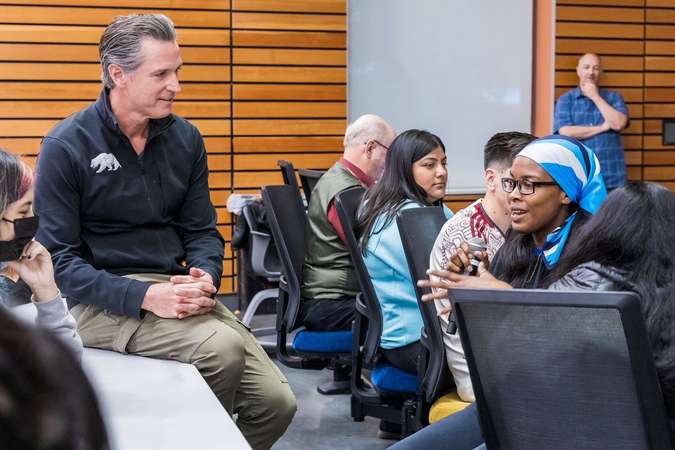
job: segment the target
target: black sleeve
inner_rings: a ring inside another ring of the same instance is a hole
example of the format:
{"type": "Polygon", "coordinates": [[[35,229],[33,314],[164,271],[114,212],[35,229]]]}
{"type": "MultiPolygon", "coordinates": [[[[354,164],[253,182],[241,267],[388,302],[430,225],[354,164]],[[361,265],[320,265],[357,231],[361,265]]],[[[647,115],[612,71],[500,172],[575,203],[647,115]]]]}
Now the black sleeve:
{"type": "Polygon", "coordinates": [[[504,244],[497,251],[493,257],[492,261],[490,262],[489,271],[494,277],[504,282],[504,270],[505,272],[503,252],[504,244]]]}
{"type": "Polygon", "coordinates": [[[82,242],[80,238],[80,174],[73,156],[64,142],[47,136],[42,143],[36,171],[35,210],[39,217],[39,227],[36,237],[51,253],[54,264],[56,282],[64,295],[80,303],[92,304],[110,311],[115,314],[141,318],[141,303],[150,284],[111,274],[95,268],[81,256],[82,242]]]}
{"type": "Polygon", "coordinates": [[[197,156],[194,162],[189,186],[178,220],[176,224],[183,243],[188,267],[197,267],[209,273],[214,281],[214,285],[219,288],[223,269],[224,241],[217,228],[217,217],[215,209],[211,202],[208,181],[208,171],[206,151],[201,135],[195,129],[195,147],[197,151],[197,156]]]}

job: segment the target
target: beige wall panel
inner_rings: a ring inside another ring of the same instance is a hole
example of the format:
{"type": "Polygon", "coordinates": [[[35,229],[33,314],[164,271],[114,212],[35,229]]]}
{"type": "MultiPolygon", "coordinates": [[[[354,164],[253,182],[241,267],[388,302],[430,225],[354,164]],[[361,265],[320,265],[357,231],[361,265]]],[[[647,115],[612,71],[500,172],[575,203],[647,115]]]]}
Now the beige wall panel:
{"type": "MultiPolygon", "coordinates": [[[[347,54],[346,50],[325,50],[303,49],[272,49],[268,48],[264,49],[254,48],[235,48],[233,51],[233,64],[239,64],[258,65],[262,64],[271,65],[277,64],[282,65],[315,65],[338,66],[346,66],[347,62],[347,54]]],[[[2,50],[0,46],[0,55],[2,50]]]]}
{"type": "Polygon", "coordinates": [[[257,154],[238,154],[234,156],[236,170],[278,170],[277,160],[288,160],[293,162],[295,168],[315,169],[317,168],[322,169],[329,167],[342,157],[342,153],[325,153],[303,154],[287,154],[282,153],[278,154],[265,155],[257,154]]]}
{"type": "Polygon", "coordinates": [[[233,129],[235,135],[339,135],[343,134],[346,126],[346,120],[317,119],[309,120],[290,119],[260,120],[256,119],[246,120],[240,119],[234,121],[233,129]]]}
{"type": "Polygon", "coordinates": [[[572,54],[578,57],[587,52],[592,52],[600,54],[643,55],[643,40],[600,39],[591,39],[567,38],[557,37],[556,42],[556,51],[560,54],[572,54]]]}
{"type": "Polygon", "coordinates": [[[233,82],[263,83],[278,82],[291,83],[346,83],[346,72],[345,68],[303,67],[280,67],[258,66],[235,66],[233,69],[233,82]]]}
{"type": "Polygon", "coordinates": [[[238,102],[234,103],[234,116],[238,118],[255,118],[268,117],[291,118],[325,118],[347,117],[346,102],[238,102]]]}
{"type": "Polygon", "coordinates": [[[346,49],[346,33],[318,32],[292,31],[271,31],[249,30],[232,30],[232,42],[234,46],[249,47],[289,47],[339,49],[346,49]]]}
{"type": "MultiPolygon", "coordinates": [[[[3,3],[8,4],[26,5],[28,2],[31,5],[55,5],[59,6],[64,5],[80,6],[84,5],[94,7],[135,7],[139,5],[139,0],[35,0],[7,0],[3,0],[3,3]]],[[[230,0],[143,0],[142,5],[147,8],[168,8],[223,10],[228,10],[230,7],[230,0]]]]}
{"type": "MultiPolygon", "coordinates": [[[[58,25],[97,25],[106,26],[115,16],[137,13],[160,13],[169,16],[177,27],[229,27],[230,13],[226,11],[210,11],[206,14],[202,11],[176,10],[149,10],[140,8],[128,9],[116,9],[81,7],[61,7],[37,6],[20,6],[3,6],[1,20],[5,23],[38,24],[48,23],[58,25]]],[[[139,6],[144,4],[140,1],[139,6]]]]}
{"type": "Polygon", "coordinates": [[[557,0],[556,4],[561,5],[569,4],[576,5],[603,6],[643,6],[645,0],[557,0]]]}
{"type": "Polygon", "coordinates": [[[346,15],[324,15],[302,14],[251,13],[233,12],[232,29],[253,29],[276,30],[295,30],[318,31],[346,31],[346,15]]]}
{"type": "Polygon", "coordinates": [[[643,23],[645,15],[643,8],[627,8],[599,7],[559,6],[556,11],[556,20],[588,22],[610,22],[643,23]]]}
{"type": "Polygon", "coordinates": [[[263,136],[247,137],[239,137],[235,136],[233,139],[235,152],[250,153],[265,153],[302,152],[307,153],[312,152],[343,151],[342,136],[331,137],[315,136],[296,136],[286,137],[282,136],[268,137],[263,136]]]}
{"type": "Polygon", "coordinates": [[[280,85],[255,83],[257,84],[233,84],[234,97],[239,100],[341,100],[346,101],[346,84],[327,85],[307,84],[292,84],[280,85]]]}
{"type": "Polygon", "coordinates": [[[322,13],[332,13],[345,14],[346,10],[346,0],[232,0],[232,9],[235,11],[257,11],[280,12],[322,13]]]}

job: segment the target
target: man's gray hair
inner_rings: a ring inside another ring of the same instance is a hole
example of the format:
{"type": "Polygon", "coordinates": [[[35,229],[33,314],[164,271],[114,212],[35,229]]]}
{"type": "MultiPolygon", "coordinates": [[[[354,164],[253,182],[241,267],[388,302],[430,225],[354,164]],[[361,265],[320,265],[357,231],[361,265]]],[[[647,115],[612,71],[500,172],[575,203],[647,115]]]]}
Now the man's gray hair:
{"type": "Polygon", "coordinates": [[[102,79],[105,87],[112,89],[115,85],[109,74],[109,68],[111,64],[119,65],[124,72],[134,72],[143,62],[140,57],[142,39],[147,38],[172,42],[177,39],[173,22],[167,16],[160,14],[133,14],[117,17],[108,25],[100,39],[99,52],[102,69],[102,79]]]}
{"type": "Polygon", "coordinates": [[[386,139],[390,132],[390,126],[380,117],[372,114],[368,114],[359,117],[353,122],[349,124],[346,130],[343,143],[345,148],[366,143],[369,140],[375,139],[381,141],[386,139]]]}

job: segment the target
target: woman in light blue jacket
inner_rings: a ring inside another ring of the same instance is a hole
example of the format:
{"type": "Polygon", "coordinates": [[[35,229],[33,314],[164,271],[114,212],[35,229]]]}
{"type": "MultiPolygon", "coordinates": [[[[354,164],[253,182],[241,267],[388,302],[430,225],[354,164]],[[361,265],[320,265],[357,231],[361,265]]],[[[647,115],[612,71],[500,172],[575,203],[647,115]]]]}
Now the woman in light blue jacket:
{"type": "Polygon", "coordinates": [[[411,373],[416,373],[417,358],[421,351],[420,337],[423,324],[413,284],[404,253],[395,215],[403,209],[431,206],[442,206],[448,219],[453,213],[442,205],[447,179],[446,157],[444,145],[438,137],[427,131],[413,129],[401,133],[391,144],[386,155],[385,170],[382,179],[365,193],[360,207],[358,228],[361,236],[360,244],[364,255],[364,260],[381,306],[383,321],[383,330],[380,344],[383,355],[390,364],[411,373]]]}

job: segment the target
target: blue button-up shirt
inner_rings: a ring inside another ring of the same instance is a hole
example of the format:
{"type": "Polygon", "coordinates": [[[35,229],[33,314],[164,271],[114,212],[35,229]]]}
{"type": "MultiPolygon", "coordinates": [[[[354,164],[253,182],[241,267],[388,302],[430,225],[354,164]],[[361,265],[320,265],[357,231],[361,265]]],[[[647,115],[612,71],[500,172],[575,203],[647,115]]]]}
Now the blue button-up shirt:
{"type": "MultiPolygon", "coordinates": [[[[599,160],[603,177],[607,188],[614,188],[622,186],[626,180],[626,166],[623,146],[620,133],[610,129],[610,130],[581,141],[596,153],[599,160]]],[[[553,133],[559,133],[560,128],[567,126],[594,126],[601,125],[605,120],[600,111],[590,99],[582,94],[581,89],[578,87],[563,94],[558,101],[555,108],[553,133]]],[[[604,89],[600,89],[599,94],[608,104],[618,111],[628,116],[628,110],[621,95],[617,92],[604,89]]]]}

